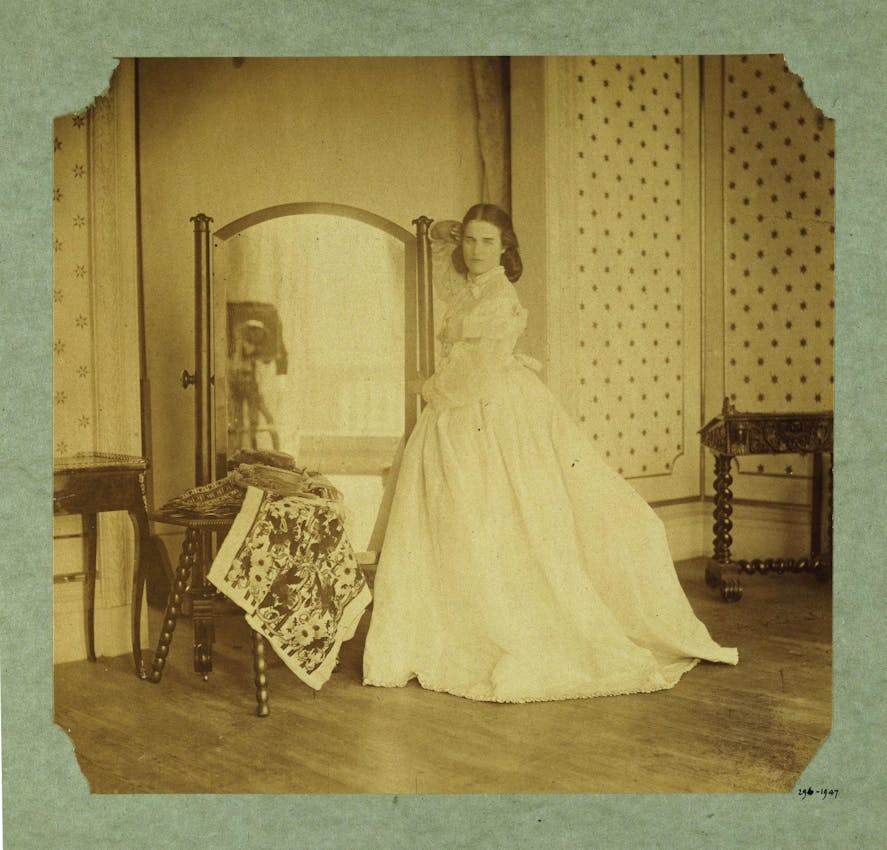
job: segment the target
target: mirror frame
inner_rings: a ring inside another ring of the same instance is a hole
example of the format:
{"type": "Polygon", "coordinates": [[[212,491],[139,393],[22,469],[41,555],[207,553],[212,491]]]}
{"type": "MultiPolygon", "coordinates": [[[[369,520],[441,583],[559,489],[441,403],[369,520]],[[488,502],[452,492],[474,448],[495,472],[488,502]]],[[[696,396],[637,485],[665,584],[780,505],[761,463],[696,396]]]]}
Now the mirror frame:
{"type": "Polygon", "coordinates": [[[404,416],[405,439],[409,435],[424,404],[421,395],[421,386],[434,370],[434,328],[429,230],[432,219],[422,216],[414,219],[415,233],[373,212],[352,206],[322,202],[299,202],[271,206],[251,212],[210,233],[211,218],[202,212],[194,216],[195,278],[195,373],[183,372],[182,381],[185,386],[194,385],[197,392],[196,407],[196,484],[200,486],[227,475],[227,429],[223,439],[215,432],[215,360],[213,248],[254,226],[273,219],[310,214],[352,219],[369,225],[399,240],[404,246],[404,375],[405,383],[404,416]]]}

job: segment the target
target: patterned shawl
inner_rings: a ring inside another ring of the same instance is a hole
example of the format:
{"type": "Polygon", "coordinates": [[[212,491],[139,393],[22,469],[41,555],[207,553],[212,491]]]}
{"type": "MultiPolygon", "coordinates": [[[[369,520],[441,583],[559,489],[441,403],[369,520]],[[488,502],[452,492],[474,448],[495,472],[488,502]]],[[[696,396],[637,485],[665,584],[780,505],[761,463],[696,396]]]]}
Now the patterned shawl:
{"type": "Polygon", "coordinates": [[[309,488],[283,495],[248,485],[239,511],[209,570],[208,580],[245,611],[247,623],[267,640],[273,649],[301,680],[317,691],[328,680],[336,664],[341,644],[352,637],[372,597],[344,532],[342,497],[332,488],[309,488]]]}

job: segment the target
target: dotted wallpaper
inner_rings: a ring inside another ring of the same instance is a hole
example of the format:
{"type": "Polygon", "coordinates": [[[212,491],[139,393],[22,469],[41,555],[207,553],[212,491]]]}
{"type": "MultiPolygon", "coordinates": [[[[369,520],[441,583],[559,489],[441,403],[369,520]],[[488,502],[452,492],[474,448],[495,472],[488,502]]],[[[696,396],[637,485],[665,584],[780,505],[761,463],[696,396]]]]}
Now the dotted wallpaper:
{"type": "MultiPolygon", "coordinates": [[[[754,411],[814,411],[833,408],[834,284],[834,187],[835,127],[806,97],[801,79],[789,71],[781,55],[725,56],[724,73],[724,292],[725,387],[736,409],[754,411]]],[[[809,460],[790,456],[757,457],[739,465],[743,472],[790,475],[809,471],[809,460]]]]}
{"type": "Polygon", "coordinates": [[[53,298],[53,363],[54,455],[61,456],[93,450],[95,443],[95,393],[93,381],[92,300],[90,262],[88,139],[90,117],[88,112],[64,116],[54,121],[53,227],[54,231],[53,298]]]}
{"type": "Polygon", "coordinates": [[[560,155],[570,163],[557,190],[573,194],[571,203],[563,206],[559,254],[571,267],[564,269],[551,326],[560,332],[561,399],[613,468],[627,477],[669,474],[676,457],[684,451],[684,297],[683,166],[683,72],[681,57],[576,57],[560,65],[565,95],[559,132],[565,141],[560,155]]]}

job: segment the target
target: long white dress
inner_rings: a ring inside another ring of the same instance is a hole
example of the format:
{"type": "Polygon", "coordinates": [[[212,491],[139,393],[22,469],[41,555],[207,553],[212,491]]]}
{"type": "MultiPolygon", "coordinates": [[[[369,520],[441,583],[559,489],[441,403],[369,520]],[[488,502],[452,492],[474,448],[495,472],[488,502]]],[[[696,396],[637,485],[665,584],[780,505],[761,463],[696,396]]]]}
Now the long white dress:
{"type": "Polygon", "coordinates": [[[428,402],[405,448],[375,582],[373,610],[364,653],[364,684],[398,688],[414,678],[425,688],[483,701],[522,702],[647,692],[670,688],[701,659],[737,664],[737,649],[718,646],[694,613],[678,581],[661,520],[631,486],[605,464],[514,345],[526,326],[526,314],[501,266],[471,281],[435,283],[437,292],[450,300],[440,337],[445,355],[422,392],[428,402]]]}

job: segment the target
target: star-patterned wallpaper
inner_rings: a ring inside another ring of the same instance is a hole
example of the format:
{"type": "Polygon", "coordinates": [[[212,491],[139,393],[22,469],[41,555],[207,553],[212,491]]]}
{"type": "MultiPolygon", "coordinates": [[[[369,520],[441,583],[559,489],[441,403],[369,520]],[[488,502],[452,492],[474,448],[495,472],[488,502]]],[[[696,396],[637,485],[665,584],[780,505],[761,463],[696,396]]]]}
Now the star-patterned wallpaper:
{"type": "Polygon", "coordinates": [[[564,211],[559,255],[565,266],[551,326],[559,328],[563,375],[561,397],[570,412],[611,465],[627,478],[668,474],[684,447],[685,391],[684,346],[687,340],[685,322],[685,244],[690,243],[683,224],[684,183],[683,68],[680,56],[649,57],[575,57],[559,65],[566,101],[560,131],[565,143],[561,156],[569,160],[568,178],[558,189],[572,194],[571,211],[564,211]]]}
{"type": "MultiPolygon", "coordinates": [[[[135,77],[134,61],[123,59],[111,77],[107,91],[81,112],[58,117],[53,123],[53,362],[54,457],[95,451],[134,455],[141,452],[138,281],[136,214],[135,77]]],[[[136,549],[131,521],[124,512],[102,512],[98,519],[95,635],[99,654],[118,654],[127,650],[130,640],[131,563],[136,549]]],[[[85,656],[83,589],[77,578],[83,578],[85,550],[81,518],[73,514],[53,517],[53,645],[56,662],[85,656]]]]}
{"type": "MultiPolygon", "coordinates": [[[[791,72],[780,55],[725,56],[724,67],[723,160],[724,164],[724,349],[725,387],[736,409],[754,411],[813,411],[833,408],[835,169],[835,125],[807,98],[801,78],[791,72]]],[[[791,456],[762,456],[740,462],[741,473],[776,475],[809,474],[809,460],[791,456]]]]}
{"type": "MultiPolygon", "coordinates": [[[[833,407],[834,283],[834,124],[812,104],[781,55],[724,57],[721,150],[714,149],[691,107],[711,82],[693,76],[700,64],[696,56],[566,57],[555,65],[560,90],[554,134],[558,141],[555,189],[559,199],[555,264],[561,276],[552,295],[551,318],[554,376],[563,403],[612,466],[627,478],[667,477],[688,452],[698,452],[698,415],[703,383],[691,364],[702,361],[698,343],[708,283],[700,277],[706,221],[693,211],[702,207],[701,181],[693,181],[703,162],[722,162],[724,323],[717,333],[722,343],[724,391],[739,410],[784,412],[829,409],[833,407]]],[[[757,475],[804,478],[810,474],[810,458],[762,455],[739,464],[745,479],[757,475]]]]}
{"type": "Polygon", "coordinates": [[[53,205],[54,209],[53,318],[53,367],[54,455],[61,456],[95,450],[95,423],[94,350],[92,330],[92,288],[90,268],[90,250],[88,150],[89,110],[55,119],[53,127],[54,139],[53,205]]]}

